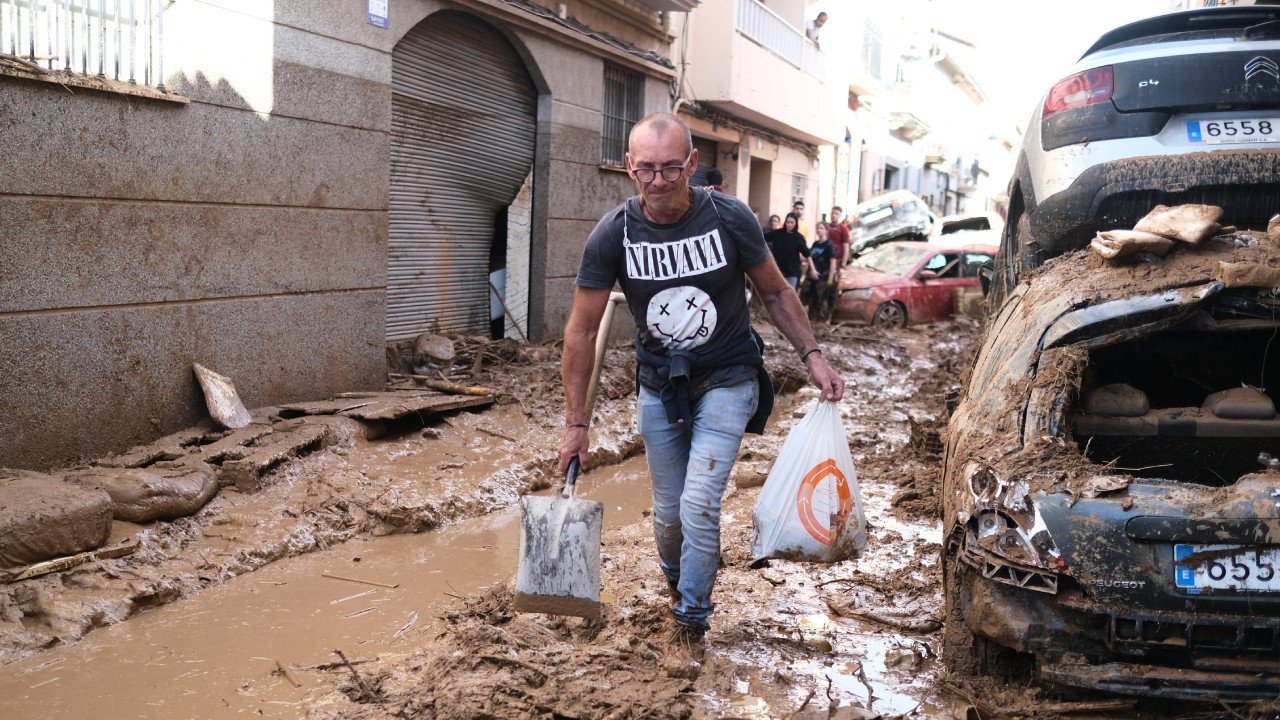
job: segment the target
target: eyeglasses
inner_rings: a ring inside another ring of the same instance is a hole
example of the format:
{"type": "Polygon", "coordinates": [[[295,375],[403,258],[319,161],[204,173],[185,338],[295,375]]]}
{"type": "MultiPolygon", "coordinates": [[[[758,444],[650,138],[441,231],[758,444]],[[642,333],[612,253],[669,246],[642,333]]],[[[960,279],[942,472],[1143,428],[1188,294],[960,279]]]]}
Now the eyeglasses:
{"type": "Polygon", "coordinates": [[[645,168],[632,168],[632,172],[635,178],[641,183],[646,184],[653,182],[660,173],[665,182],[676,182],[682,175],[691,157],[691,153],[682,164],[673,166],[668,166],[657,169],[645,168]]]}

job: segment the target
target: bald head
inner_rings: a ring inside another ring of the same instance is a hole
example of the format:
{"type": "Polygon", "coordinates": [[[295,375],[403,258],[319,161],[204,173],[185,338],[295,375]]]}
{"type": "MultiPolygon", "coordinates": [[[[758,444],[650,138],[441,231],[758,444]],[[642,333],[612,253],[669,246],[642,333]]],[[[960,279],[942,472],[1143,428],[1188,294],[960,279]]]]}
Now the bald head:
{"type": "Polygon", "coordinates": [[[684,136],[684,151],[686,155],[693,150],[690,129],[680,118],[673,114],[664,112],[659,112],[647,116],[639,121],[633,128],[629,136],[628,146],[629,150],[634,148],[638,137],[649,132],[660,136],[669,133],[678,132],[684,136]]]}

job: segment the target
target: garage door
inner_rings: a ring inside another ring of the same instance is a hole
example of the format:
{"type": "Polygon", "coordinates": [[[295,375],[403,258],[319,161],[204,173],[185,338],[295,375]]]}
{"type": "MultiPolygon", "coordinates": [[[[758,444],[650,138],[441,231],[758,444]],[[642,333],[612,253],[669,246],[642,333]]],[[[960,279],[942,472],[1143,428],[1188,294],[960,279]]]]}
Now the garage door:
{"type": "Polygon", "coordinates": [[[389,205],[388,340],[408,339],[424,331],[488,333],[490,253],[498,214],[512,202],[532,167],[536,129],[536,92],[525,66],[505,37],[490,25],[466,13],[446,11],[431,15],[408,33],[393,50],[391,172],[389,205]]]}

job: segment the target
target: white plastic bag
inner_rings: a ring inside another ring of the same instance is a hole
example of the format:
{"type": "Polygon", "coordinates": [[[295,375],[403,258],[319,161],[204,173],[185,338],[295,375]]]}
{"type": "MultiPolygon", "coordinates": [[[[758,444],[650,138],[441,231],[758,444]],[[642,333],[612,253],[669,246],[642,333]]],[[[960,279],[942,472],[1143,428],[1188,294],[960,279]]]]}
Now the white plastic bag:
{"type": "Polygon", "coordinates": [[[824,562],[832,562],[850,557],[866,545],[866,524],[859,487],[838,408],[834,402],[821,401],[789,432],[755,505],[753,515],[755,534],[753,553],[755,560],[771,557],[824,562]]]}

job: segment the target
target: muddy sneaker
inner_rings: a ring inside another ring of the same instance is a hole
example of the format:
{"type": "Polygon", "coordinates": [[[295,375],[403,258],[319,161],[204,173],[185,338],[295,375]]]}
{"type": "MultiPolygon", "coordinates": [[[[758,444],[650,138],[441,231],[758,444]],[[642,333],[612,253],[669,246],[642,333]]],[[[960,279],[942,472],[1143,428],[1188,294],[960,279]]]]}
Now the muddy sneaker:
{"type": "Polygon", "coordinates": [[[677,622],[676,627],[668,640],[662,666],[668,677],[695,680],[702,670],[702,661],[705,654],[705,627],[677,622]]]}

